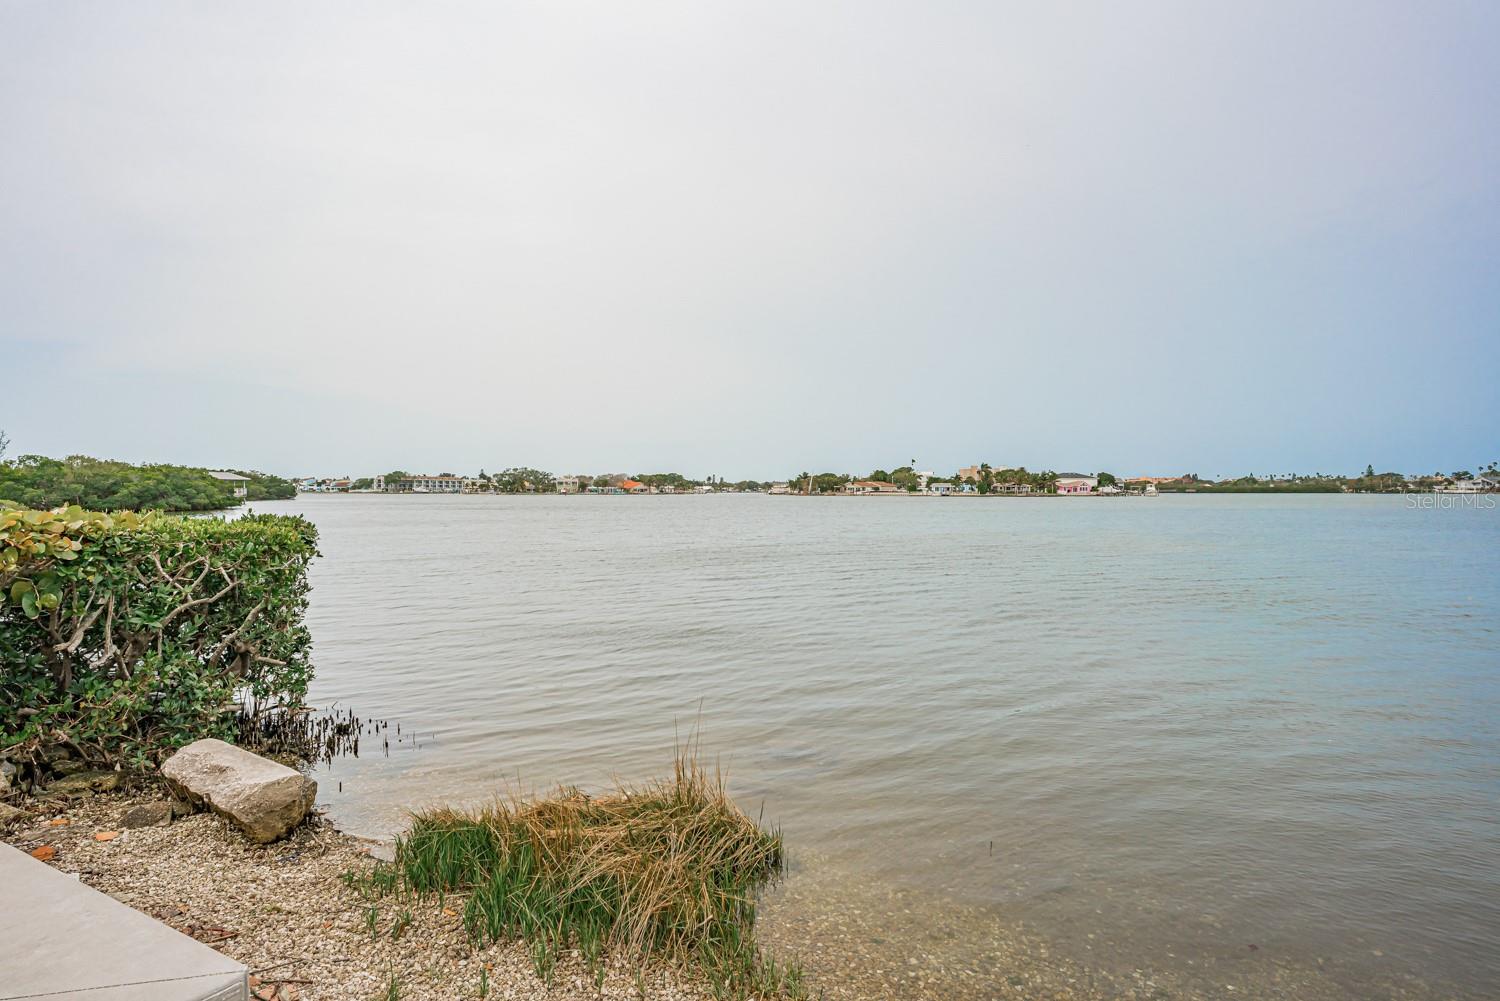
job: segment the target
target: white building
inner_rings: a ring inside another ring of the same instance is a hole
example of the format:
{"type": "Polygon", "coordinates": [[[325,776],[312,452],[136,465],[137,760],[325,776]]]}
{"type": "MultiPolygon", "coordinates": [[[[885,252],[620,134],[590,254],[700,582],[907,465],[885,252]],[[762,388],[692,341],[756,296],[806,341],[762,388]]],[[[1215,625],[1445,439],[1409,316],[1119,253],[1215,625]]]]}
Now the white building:
{"type": "Polygon", "coordinates": [[[1465,480],[1458,480],[1438,489],[1440,492],[1451,493],[1478,493],[1495,491],[1500,484],[1497,480],[1488,476],[1483,475],[1465,480]]]}
{"type": "Polygon", "coordinates": [[[241,499],[247,497],[249,479],[237,473],[222,471],[208,471],[211,477],[228,485],[234,497],[241,499]]]}
{"type": "Polygon", "coordinates": [[[442,493],[457,494],[463,491],[464,478],[450,475],[433,476],[424,474],[423,475],[403,477],[398,486],[398,492],[427,493],[442,493]]]}
{"type": "Polygon", "coordinates": [[[580,477],[573,475],[559,476],[555,479],[556,491],[561,494],[575,494],[580,492],[580,477]]]}

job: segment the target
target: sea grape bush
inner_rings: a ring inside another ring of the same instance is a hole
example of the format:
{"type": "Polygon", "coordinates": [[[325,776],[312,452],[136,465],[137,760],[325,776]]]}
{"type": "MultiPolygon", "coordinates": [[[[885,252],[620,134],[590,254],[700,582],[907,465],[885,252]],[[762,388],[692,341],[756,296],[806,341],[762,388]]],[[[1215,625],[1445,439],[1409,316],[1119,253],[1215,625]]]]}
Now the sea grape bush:
{"type": "Polygon", "coordinates": [[[104,514],[72,506],[39,511],[0,506],[0,752],[23,757],[60,743],[99,763],[143,764],[195,738],[231,734],[234,697],[245,694],[257,704],[297,704],[304,695],[311,675],[310,637],[304,622],[308,593],[307,566],[317,554],[315,527],[301,518],[252,514],[234,521],[132,513],[104,514]]]}

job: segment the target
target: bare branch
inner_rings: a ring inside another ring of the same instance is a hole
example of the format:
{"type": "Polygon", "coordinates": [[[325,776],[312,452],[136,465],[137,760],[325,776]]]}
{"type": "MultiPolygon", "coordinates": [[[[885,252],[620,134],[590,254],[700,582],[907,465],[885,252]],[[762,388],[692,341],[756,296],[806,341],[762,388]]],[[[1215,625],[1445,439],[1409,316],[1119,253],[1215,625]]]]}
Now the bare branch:
{"type": "MultiPolygon", "coordinates": [[[[53,647],[54,651],[69,655],[76,651],[83,640],[86,632],[100,616],[106,606],[102,604],[92,611],[76,628],[72,635],[66,642],[53,647]]],[[[92,587],[89,596],[85,603],[85,607],[92,604],[97,589],[92,587]]],[[[108,603],[112,606],[114,596],[110,596],[108,603]]]]}
{"type": "Polygon", "coordinates": [[[180,605],[167,614],[161,621],[158,627],[158,631],[162,630],[180,614],[191,609],[220,600],[236,587],[237,583],[221,570],[223,575],[228,583],[216,593],[210,596],[191,600],[180,605]]]}
{"type": "Polygon", "coordinates": [[[206,659],[211,665],[253,622],[264,608],[267,600],[264,598],[250,609],[240,626],[223,638],[208,655],[206,659]]]}
{"type": "Polygon", "coordinates": [[[113,633],[113,616],[115,604],[115,598],[112,593],[107,599],[105,607],[106,611],[105,628],[105,646],[102,652],[90,662],[90,668],[95,669],[107,662],[116,652],[116,648],[113,633]]]}

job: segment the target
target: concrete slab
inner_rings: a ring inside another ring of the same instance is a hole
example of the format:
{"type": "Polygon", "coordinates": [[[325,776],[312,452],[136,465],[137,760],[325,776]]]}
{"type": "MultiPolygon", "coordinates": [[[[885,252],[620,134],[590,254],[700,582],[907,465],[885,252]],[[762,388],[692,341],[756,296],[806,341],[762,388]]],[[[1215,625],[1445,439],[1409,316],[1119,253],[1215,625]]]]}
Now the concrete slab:
{"type": "Polygon", "coordinates": [[[241,1001],[248,998],[247,969],[241,964],[8,845],[0,844],[0,1001],[40,998],[103,1001],[241,1001]]]}

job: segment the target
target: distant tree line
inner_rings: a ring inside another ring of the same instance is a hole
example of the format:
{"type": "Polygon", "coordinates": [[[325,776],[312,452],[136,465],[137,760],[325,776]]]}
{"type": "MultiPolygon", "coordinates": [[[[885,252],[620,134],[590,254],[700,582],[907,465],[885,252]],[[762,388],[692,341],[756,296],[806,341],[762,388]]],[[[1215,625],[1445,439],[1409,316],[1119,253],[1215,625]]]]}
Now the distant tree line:
{"type": "MultiPolygon", "coordinates": [[[[973,475],[963,476],[956,472],[950,477],[932,476],[927,479],[927,485],[949,483],[957,485],[966,482],[972,483],[979,494],[988,494],[1009,485],[1026,485],[1036,492],[1054,491],[1058,474],[1051,471],[1031,472],[1023,468],[997,470],[982,462],[973,475]]],[[[828,472],[816,474],[803,471],[787,480],[790,490],[799,493],[842,493],[855,477],[849,474],[828,472]]],[[[912,465],[904,465],[891,470],[875,468],[864,480],[888,483],[911,492],[922,490],[922,479],[912,465]]],[[[1099,474],[1101,486],[1115,484],[1116,478],[1107,472],[1099,474]]]]}
{"type": "MultiPolygon", "coordinates": [[[[627,481],[635,481],[659,491],[689,492],[699,487],[708,486],[714,489],[749,491],[768,489],[771,483],[752,480],[731,482],[715,476],[702,480],[693,479],[677,472],[634,473],[609,473],[578,475],[579,485],[584,488],[592,487],[603,488],[618,486],[627,481]]],[[[558,475],[531,467],[512,467],[496,473],[489,473],[482,469],[473,478],[481,483],[480,492],[507,493],[552,493],[558,490],[558,475]]],[[[403,470],[392,470],[383,477],[388,491],[401,491],[401,481],[418,477],[403,470]]],[[[370,489],[375,482],[371,477],[352,481],[351,490],[370,489]]],[[[454,474],[442,473],[445,477],[454,474]]]]}
{"type": "Polygon", "coordinates": [[[1396,493],[1413,490],[1428,490],[1451,483],[1471,479],[1473,474],[1463,470],[1448,474],[1437,472],[1430,475],[1410,476],[1395,471],[1376,472],[1372,464],[1362,474],[1354,476],[1318,472],[1310,474],[1282,473],[1250,474],[1213,481],[1200,480],[1196,475],[1158,484],[1158,489],[1165,492],[1250,493],[1396,493]]]}
{"type": "MultiPolygon", "coordinates": [[[[219,510],[239,504],[231,484],[214,478],[204,469],[166,464],[133,464],[78,455],[57,459],[36,455],[22,455],[12,460],[0,461],[0,499],[27,508],[48,509],[72,504],[95,511],[148,510],[187,512],[219,510]]],[[[256,471],[238,471],[248,479],[246,500],[255,501],[295,497],[295,486],[284,478],[256,471]]]]}

